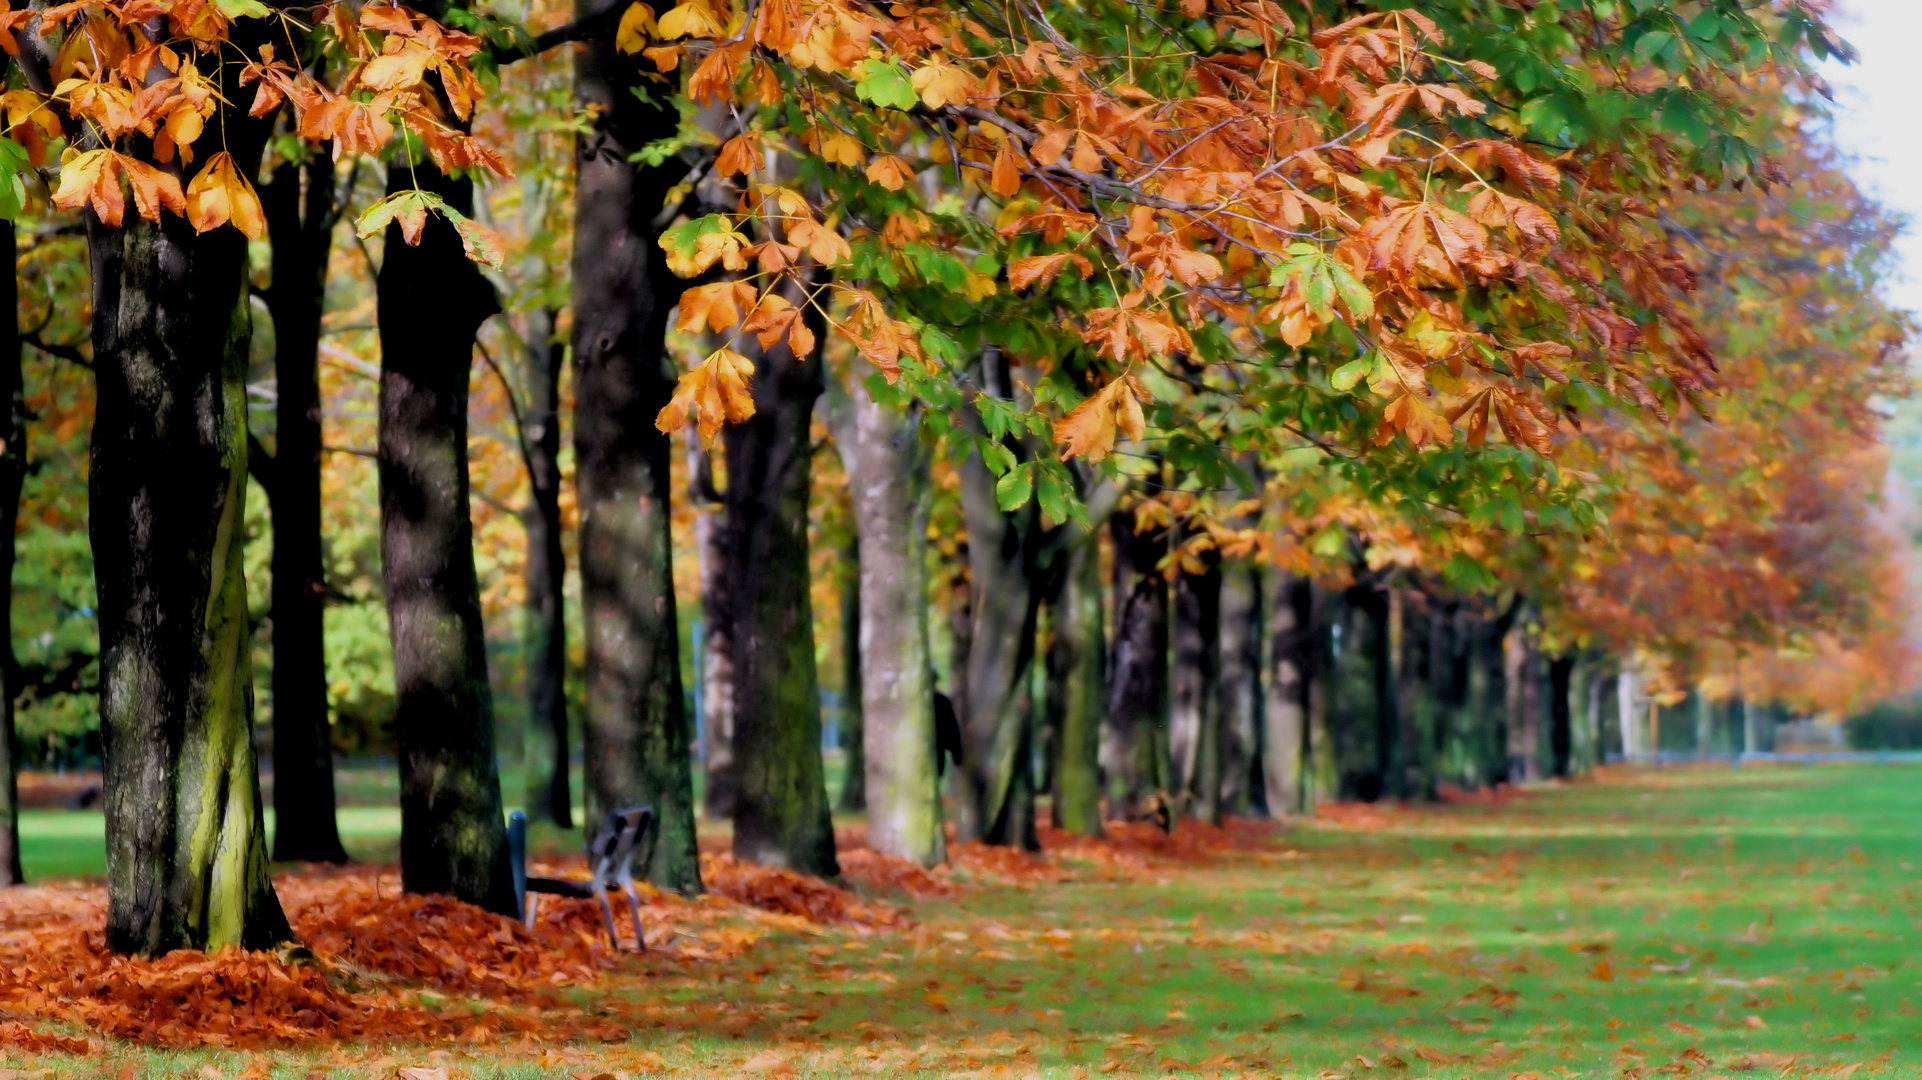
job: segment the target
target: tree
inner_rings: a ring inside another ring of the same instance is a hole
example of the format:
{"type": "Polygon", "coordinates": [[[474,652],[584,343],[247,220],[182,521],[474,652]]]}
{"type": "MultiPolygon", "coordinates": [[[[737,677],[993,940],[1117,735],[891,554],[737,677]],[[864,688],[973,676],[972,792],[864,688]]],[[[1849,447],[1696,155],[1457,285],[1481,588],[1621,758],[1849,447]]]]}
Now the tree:
{"type": "Polygon", "coordinates": [[[18,822],[19,741],[16,734],[15,710],[20,688],[19,662],[13,647],[13,579],[21,491],[27,471],[27,417],[24,398],[18,288],[18,250],[14,222],[0,220],[0,253],[4,253],[9,272],[0,287],[0,400],[4,400],[7,413],[4,434],[0,434],[0,755],[5,757],[0,763],[0,884],[10,885],[23,883],[18,822]]]}
{"type": "Polygon", "coordinates": [[[344,863],[347,857],[338,832],[326,679],[323,610],[328,591],[322,556],[321,501],[322,430],[318,362],[322,307],[333,231],[345,208],[336,198],[335,164],[323,149],[304,158],[281,160],[260,193],[271,246],[271,280],[265,296],[274,331],[276,385],[274,454],[254,443],[248,464],[267,494],[274,527],[272,590],[274,800],[276,815],[274,859],[344,863]]]}
{"type": "MultiPolygon", "coordinates": [[[[573,274],[576,466],[580,512],[580,555],[587,658],[586,746],[589,818],[632,803],[653,805],[660,830],[647,876],[661,887],[692,894],[701,890],[689,759],[691,740],[682,684],[669,533],[671,436],[684,422],[656,428],[654,420],[673,394],[665,342],[670,314],[682,288],[658,243],[663,200],[687,170],[678,160],[637,169],[629,159],[644,146],[675,133],[679,112],[652,97],[632,58],[618,49],[610,27],[587,41],[576,57],[576,95],[595,112],[593,127],[579,136],[573,274]]],[[[598,6],[583,0],[575,10],[582,21],[593,16],[598,6]]]]}

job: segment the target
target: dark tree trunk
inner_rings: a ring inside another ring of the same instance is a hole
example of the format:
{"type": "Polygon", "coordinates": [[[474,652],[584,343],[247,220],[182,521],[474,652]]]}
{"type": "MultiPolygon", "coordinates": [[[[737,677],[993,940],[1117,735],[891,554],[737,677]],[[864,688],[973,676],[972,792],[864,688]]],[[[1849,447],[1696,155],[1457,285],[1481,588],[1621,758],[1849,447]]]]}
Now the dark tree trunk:
{"type": "Polygon", "coordinates": [[[1208,824],[1219,825],[1221,817],[1220,798],[1222,781],[1220,691],[1221,568],[1217,551],[1203,553],[1204,573],[1183,573],[1174,581],[1170,726],[1170,755],[1183,810],[1208,824]]]}
{"type": "Polygon", "coordinates": [[[1337,622],[1339,633],[1329,705],[1329,718],[1341,798],[1377,801],[1388,789],[1395,731],[1390,664],[1390,607],[1386,593],[1372,585],[1358,584],[1344,590],[1337,622]]]}
{"type": "MultiPolygon", "coordinates": [[[[99,608],[108,903],[106,944],[115,951],[154,955],[178,948],[269,947],[292,936],[270,881],[253,742],[249,615],[241,566],[248,453],[245,392],[251,324],[246,288],[247,240],[232,227],[197,235],[185,219],[169,215],[157,226],[129,214],[125,227],[114,230],[87,216],[94,275],[93,333],[97,402],[90,466],[90,522],[99,608]]],[[[235,116],[224,118],[228,142],[243,175],[256,169],[266,125],[235,116]]],[[[238,65],[221,65],[220,89],[231,101],[238,65]]]]}
{"type": "MultiPolygon", "coordinates": [[[[701,888],[694,820],[689,726],[680,671],[678,626],[671,570],[670,509],[670,436],[656,427],[656,415],[671,397],[674,382],[664,336],[683,284],[667,268],[654,222],[668,191],[686,172],[678,161],[643,169],[628,161],[643,145],[675,133],[679,115],[672,105],[640,96],[640,58],[619,54],[610,32],[582,44],[576,59],[576,97],[594,112],[593,127],[579,137],[573,275],[575,426],[582,587],[587,659],[584,735],[589,819],[627,805],[652,805],[660,830],[647,876],[658,886],[690,894],[701,888]]],[[[577,0],[576,17],[586,18],[605,6],[597,0],[577,0]]]]}
{"type": "MultiPolygon", "coordinates": [[[[727,587],[735,612],[735,753],[740,787],[735,816],[734,853],[743,860],[825,876],[839,875],[824,775],[820,707],[812,628],[808,528],[812,448],[809,430],[815,399],[823,392],[823,363],[819,354],[798,358],[783,342],[768,350],[745,349],[757,358],[752,391],[756,411],[750,419],[725,428],[726,470],[727,587]]],[[[792,285],[787,299],[820,318],[792,285]]],[[[825,337],[825,325],[816,325],[817,339],[825,337]]]]}
{"type": "Polygon", "coordinates": [[[565,694],[566,656],[564,605],[565,560],[562,543],[559,394],[559,375],[566,356],[566,344],[554,335],[555,311],[537,312],[525,351],[531,393],[521,422],[531,500],[521,515],[526,532],[524,657],[528,712],[523,740],[525,803],[531,815],[564,828],[572,828],[572,799],[569,774],[570,748],[565,694]]]}
{"type": "Polygon", "coordinates": [[[322,148],[305,163],[283,162],[260,192],[271,241],[272,277],[266,298],[274,329],[277,398],[274,456],[255,465],[269,499],[273,527],[271,623],[275,832],[272,855],[282,861],[345,862],[347,857],[339,837],[326,685],[323,610],[326,592],[321,523],[322,414],[318,382],[318,349],[335,208],[335,176],[331,157],[322,148]]]}
{"type": "Polygon", "coordinates": [[[1572,774],[1573,734],[1574,728],[1572,711],[1573,677],[1576,659],[1571,653],[1551,658],[1547,666],[1549,743],[1550,757],[1550,776],[1565,778],[1572,774]]]}
{"type": "Polygon", "coordinates": [[[1132,819],[1169,810],[1168,722],[1169,718],[1169,605],[1167,584],[1157,565],[1169,547],[1165,530],[1137,530],[1133,510],[1118,512],[1111,522],[1115,548],[1115,632],[1110,671],[1108,722],[1101,755],[1113,814],[1132,819]]]}
{"type": "Polygon", "coordinates": [[[847,539],[837,571],[840,578],[842,677],[842,706],[837,738],[845,755],[845,780],[839,801],[840,809],[852,812],[864,811],[867,807],[864,755],[864,713],[861,644],[862,630],[861,547],[854,522],[850,521],[847,539]]]}
{"type": "Polygon", "coordinates": [[[23,880],[18,833],[18,750],[13,703],[19,689],[19,671],[11,634],[12,574],[16,559],[16,535],[20,496],[27,469],[26,414],[21,362],[22,346],[18,321],[17,236],[13,222],[0,221],[0,251],[6,258],[9,272],[0,284],[0,395],[7,410],[4,429],[0,429],[0,754],[6,759],[0,763],[0,884],[20,884],[23,880]]]}
{"type": "MultiPolygon", "coordinates": [[[[965,712],[957,701],[966,751],[961,773],[964,793],[957,825],[963,837],[999,845],[1038,849],[1039,840],[1033,813],[1035,795],[1032,766],[1034,706],[1029,680],[1034,661],[1041,594],[1036,587],[1035,559],[1040,525],[1034,503],[1012,512],[1002,512],[995,497],[995,478],[976,453],[959,464],[961,495],[968,531],[971,624],[965,678],[965,712]]],[[[990,350],[979,368],[986,392],[1007,398],[1011,384],[1004,357],[990,350]]]]}
{"type": "MultiPolygon", "coordinates": [[[[395,731],[401,761],[402,885],[410,892],[450,895],[507,915],[517,910],[506,844],[493,711],[473,554],[467,446],[469,378],[476,331],[499,308],[494,291],[466,256],[453,226],[434,215],[417,246],[405,244],[398,223],[387,229],[377,291],[382,357],[378,439],[383,565],[397,693],[395,731]]],[[[448,178],[425,160],[410,169],[403,161],[390,167],[388,189],[393,193],[420,185],[465,215],[473,211],[471,181],[448,178]]]]}

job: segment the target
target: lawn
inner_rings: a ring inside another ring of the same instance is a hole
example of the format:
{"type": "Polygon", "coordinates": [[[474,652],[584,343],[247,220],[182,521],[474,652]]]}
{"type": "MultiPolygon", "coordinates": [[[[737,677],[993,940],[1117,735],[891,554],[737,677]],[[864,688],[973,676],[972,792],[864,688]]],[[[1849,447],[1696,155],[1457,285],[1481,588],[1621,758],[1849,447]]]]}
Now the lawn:
{"type": "MultiPolygon", "coordinates": [[[[372,1078],[403,1064],[443,1065],[470,1076],[622,1073],[699,1075],[1164,1076],[1514,1076],[1720,1075],[1752,1067],[1792,1073],[1922,1075],[1922,966],[1908,963],[1922,919],[1922,770],[1905,766],[1670,769],[1540,790],[1502,803],[1413,809],[1337,808],[1327,817],[1275,835],[1264,847],[1198,862],[1154,861],[1131,868],[1067,862],[1063,882],[978,880],[958,897],[904,902],[916,924],[875,934],[811,926],[774,933],[739,958],[705,965],[640,958],[575,1002],[622,1019],[626,1040],[569,1047],[427,1049],[321,1047],[268,1054],[108,1050],[143,1075],[232,1075],[254,1064],[296,1078],[317,1067],[372,1078]]],[[[62,850],[99,842],[96,816],[43,812],[22,819],[30,872],[86,865],[62,850]]],[[[392,820],[354,808],[342,827],[370,843],[392,820]]],[[[98,1075],[101,1060],[13,1056],[9,1061],[98,1075]]]]}

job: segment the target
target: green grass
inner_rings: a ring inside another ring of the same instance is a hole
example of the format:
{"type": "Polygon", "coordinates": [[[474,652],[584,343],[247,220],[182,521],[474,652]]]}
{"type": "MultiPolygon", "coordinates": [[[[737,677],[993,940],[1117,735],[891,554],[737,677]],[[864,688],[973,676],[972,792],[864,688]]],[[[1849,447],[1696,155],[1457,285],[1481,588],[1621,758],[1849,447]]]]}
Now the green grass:
{"type": "MultiPolygon", "coordinates": [[[[635,1024],[631,1042],[585,1048],[580,1068],[652,1072],[655,1059],[685,1074],[735,1076],[755,1053],[776,1049],[803,1075],[907,1074],[1052,1077],[1186,1073],[1437,1077],[1700,1074],[1703,1078],[1796,1055],[1792,1070],[1861,1064],[1885,1075],[1922,1076],[1922,965],[1911,961],[1922,926],[1922,768],[1847,766],[1669,770],[1545,790],[1506,804],[1391,812],[1379,831],[1316,823],[1279,835],[1267,849],[1207,864],[1120,875],[1090,869],[1071,882],[1030,887],[988,886],[953,900],[913,904],[914,930],[866,938],[837,932],[774,937],[734,965],[676,967],[612,983],[602,1003],[635,1024]]],[[[22,818],[30,867],[56,865],[58,846],[98,842],[97,816],[36,814],[22,818]]],[[[185,1074],[211,1059],[231,1077],[247,1056],[140,1054],[144,1073],[185,1074]]],[[[462,1062],[471,1076],[535,1075],[530,1059],[494,1051],[462,1062]]],[[[338,1052],[274,1056],[291,1077],[338,1052]]],[[[369,843],[381,823],[371,817],[350,828],[369,843]]]]}

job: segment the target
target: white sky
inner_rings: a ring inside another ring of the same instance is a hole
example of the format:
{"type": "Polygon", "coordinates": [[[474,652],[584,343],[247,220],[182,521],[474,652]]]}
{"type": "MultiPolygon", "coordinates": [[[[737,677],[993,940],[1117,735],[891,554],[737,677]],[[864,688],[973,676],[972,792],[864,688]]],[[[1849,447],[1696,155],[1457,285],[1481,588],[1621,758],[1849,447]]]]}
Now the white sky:
{"type": "Polygon", "coordinates": [[[1854,160],[1849,169],[1859,186],[1909,222],[1897,248],[1902,277],[1889,283],[1888,294],[1897,305],[1922,314],[1922,127],[1918,127],[1915,108],[1918,56],[1913,44],[1922,38],[1922,0],[1842,0],[1833,24],[1861,56],[1860,62],[1850,67],[1831,61],[1822,70],[1835,90],[1836,141],[1854,160]]]}

